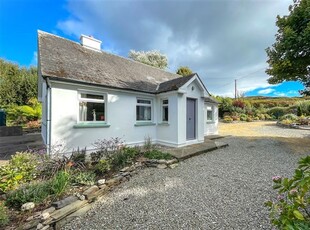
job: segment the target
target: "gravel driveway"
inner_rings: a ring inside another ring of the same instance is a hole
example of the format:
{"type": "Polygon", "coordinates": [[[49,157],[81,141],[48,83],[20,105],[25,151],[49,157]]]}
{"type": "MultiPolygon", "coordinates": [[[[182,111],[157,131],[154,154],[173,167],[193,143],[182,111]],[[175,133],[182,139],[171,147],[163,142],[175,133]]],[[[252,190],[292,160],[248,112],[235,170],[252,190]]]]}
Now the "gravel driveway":
{"type": "Polygon", "coordinates": [[[271,229],[268,217],[268,211],[262,203],[276,195],[273,190],[271,177],[275,175],[291,176],[301,155],[295,153],[278,139],[261,137],[257,138],[229,137],[222,140],[229,144],[228,148],[221,149],[188,159],[180,163],[176,169],[161,169],[149,168],[142,170],[129,181],[122,184],[96,204],[96,206],[85,215],[68,224],[64,229],[271,229]]]}

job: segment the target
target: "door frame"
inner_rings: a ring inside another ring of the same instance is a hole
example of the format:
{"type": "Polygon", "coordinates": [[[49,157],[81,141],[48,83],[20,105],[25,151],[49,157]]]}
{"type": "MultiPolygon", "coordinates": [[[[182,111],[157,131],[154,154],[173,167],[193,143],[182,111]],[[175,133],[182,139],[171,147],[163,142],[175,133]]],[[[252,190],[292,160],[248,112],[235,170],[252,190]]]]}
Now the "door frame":
{"type": "Polygon", "coordinates": [[[197,140],[197,98],[186,97],[186,141],[190,141],[197,140]],[[189,139],[187,135],[187,123],[188,125],[187,116],[188,110],[187,106],[188,100],[193,101],[194,103],[194,126],[193,124],[194,128],[194,138],[189,139]]]}

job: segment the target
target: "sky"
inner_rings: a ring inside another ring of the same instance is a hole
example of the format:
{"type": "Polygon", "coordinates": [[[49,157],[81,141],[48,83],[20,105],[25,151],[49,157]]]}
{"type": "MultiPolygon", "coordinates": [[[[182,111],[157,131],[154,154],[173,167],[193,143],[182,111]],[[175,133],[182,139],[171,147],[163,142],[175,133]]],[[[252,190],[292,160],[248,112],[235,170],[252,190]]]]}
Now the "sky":
{"type": "Polygon", "coordinates": [[[268,66],[266,62],[267,58],[265,49],[274,43],[277,30],[275,23],[277,15],[287,15],[289,6],[294,0],[0,0],[0,57],[23,66],[37,65],[37,30],[41,30],[58,35],[77,42],[81,34],[91,35],[102,41],[102,50],[122,56],[127,57],[130,50],[158,50],[168,56],[168,67],[167,71],[174,72],[181,66],[188,66],[198,74],[211,94],[233,97],[236,78],[238,94],[243,94],[247,96],[299,96],[298,90],[304,89],[299,82],[286,82],[276,85],[267,84],[268,75],[264,72],[268,66]]]}

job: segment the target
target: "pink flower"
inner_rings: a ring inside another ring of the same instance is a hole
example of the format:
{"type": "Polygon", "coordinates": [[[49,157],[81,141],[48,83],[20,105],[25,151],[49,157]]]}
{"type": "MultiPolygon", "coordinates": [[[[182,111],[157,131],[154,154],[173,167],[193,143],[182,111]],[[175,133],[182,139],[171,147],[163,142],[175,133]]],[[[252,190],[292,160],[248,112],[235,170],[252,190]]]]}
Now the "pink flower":
{"type": "Polygon", "coordinates": [[[281,182],[282,178],[281,176],[273,176],[272,178],[273,182],[277,183],[281,182]]]}
{"type": "Polygon", "coordinates": [[[277,196],[277,198],[279,201],[283,201],[284,199],[284,198],[283,194],[281,194],[277,196]]]}
{"type": "Polygon", "coordinates": [[[289,194],[292,196],[296,196],[298,192],[297,189],[293,189],[291,190],[290,190],[289,194]]]}

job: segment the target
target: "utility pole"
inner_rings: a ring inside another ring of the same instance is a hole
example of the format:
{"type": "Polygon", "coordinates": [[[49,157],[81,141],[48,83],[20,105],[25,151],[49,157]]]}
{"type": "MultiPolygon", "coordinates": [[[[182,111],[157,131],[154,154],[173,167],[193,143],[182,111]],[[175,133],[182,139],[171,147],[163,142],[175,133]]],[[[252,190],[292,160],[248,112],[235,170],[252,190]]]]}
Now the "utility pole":
{"type": "Polygon", "coordinates": [[[237,99],[237,79],[235,79],[235,99],[237,99]]]}

